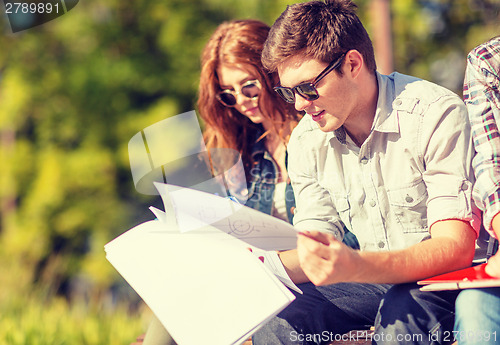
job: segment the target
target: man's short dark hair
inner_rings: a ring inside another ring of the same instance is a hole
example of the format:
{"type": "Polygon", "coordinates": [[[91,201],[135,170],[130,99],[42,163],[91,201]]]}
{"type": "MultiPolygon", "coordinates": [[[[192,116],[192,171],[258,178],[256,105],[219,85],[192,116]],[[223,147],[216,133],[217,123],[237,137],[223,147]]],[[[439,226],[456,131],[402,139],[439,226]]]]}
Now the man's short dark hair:
{"type": "Polygon", "coordinates": [[[279,64],[288,58],[299,54],[328,63],[341,54],[354,49],[361,53],[368,69],[373,71],[377,70],[372,43],[367,32],[356,14],[357,7],[351,0],[326,0],[324,1],[312,1],[288,6],[275,22],[272,27],[263,49],[262,56],[263,66],[270,71],[275,72],[279,64]]]}

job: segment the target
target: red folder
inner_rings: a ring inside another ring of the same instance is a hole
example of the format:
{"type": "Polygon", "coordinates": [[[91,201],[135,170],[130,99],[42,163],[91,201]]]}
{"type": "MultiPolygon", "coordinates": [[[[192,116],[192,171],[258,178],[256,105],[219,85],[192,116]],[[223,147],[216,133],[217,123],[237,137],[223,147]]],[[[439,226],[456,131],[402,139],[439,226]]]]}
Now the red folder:
{"type": "Polygon", "coordinates": [[[486,273],[485,270],[486,263],[483,264],[448,273],[436,276],[416,282],[420,285],[425,285],[419,290],[426,291],[455,290],[460,289],[494,287],[500,287],[500,278],[491,276],[486,273]]]}

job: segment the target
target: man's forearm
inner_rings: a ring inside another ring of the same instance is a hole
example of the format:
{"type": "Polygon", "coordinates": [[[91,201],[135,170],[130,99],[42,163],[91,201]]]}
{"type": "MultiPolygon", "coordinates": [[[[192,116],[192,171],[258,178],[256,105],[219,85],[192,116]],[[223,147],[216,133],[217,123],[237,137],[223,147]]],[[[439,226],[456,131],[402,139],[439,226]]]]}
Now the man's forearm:
{"type": "Polygon", "coordinates": [[[362,276],[357,278],[368,283],[399,283],[412,282],[439,274],[463,268],[470,265],[474,255],[474,244],[476,237],[474,230],[464,222],[456,220],[437,222],[432,229],[433,235],[431,239],[424,241],[403,250],[388,252],[360,252],[362,276]]]}
{"type": "Polygon", "coordinates": [[[411,282],[469,266],[474,255],[476,233],[468,223],[458,220],[446,220],[435,223],[431,229],[431,239],[416,244],[406,249],[383,252],[369,252],[353,250],[337,240],[332,234],[315,231],[299,233],[298,244],[298,256],[302,270],[315,285],[324,285],[342,282],[375,283],[393,284],[411,282]]]}

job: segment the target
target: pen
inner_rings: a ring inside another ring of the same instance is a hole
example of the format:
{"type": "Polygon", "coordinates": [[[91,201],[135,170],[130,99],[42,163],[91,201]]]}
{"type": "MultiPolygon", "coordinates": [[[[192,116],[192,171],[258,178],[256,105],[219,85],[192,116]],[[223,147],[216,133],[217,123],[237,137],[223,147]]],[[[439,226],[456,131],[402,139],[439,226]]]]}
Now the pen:
{"type": "Polygon", "coordinates": [[[238,204],[240,204],[240,203],[237,198],[236,198],[233,196],[227,196],[226,199],[232,200],[234,202],[238,204]]]}

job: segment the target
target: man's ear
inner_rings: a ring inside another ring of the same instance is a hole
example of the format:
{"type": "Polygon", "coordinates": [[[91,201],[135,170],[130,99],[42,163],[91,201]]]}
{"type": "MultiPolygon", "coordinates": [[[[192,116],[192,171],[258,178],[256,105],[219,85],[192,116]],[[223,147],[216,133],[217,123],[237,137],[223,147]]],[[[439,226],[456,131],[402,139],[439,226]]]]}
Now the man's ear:
{"type": "Polygon", "coordinates": [[[361,71],[364,65],[364,61],[363,57],[359,51],[353,49],[347,52],[345,58],[344,57],[345,60],[344,65],[345,63],[344,71],[345,73],[349,73],[350,75],[353,79],[357,77],[361,71]]]}

